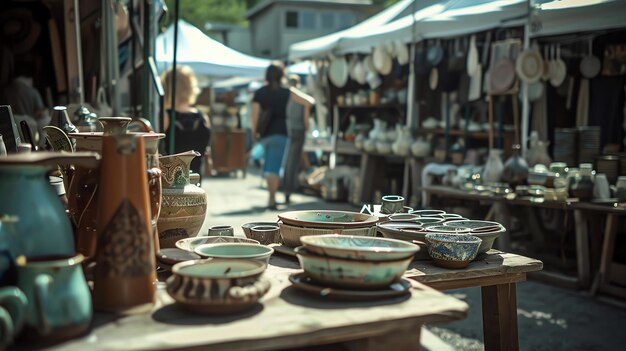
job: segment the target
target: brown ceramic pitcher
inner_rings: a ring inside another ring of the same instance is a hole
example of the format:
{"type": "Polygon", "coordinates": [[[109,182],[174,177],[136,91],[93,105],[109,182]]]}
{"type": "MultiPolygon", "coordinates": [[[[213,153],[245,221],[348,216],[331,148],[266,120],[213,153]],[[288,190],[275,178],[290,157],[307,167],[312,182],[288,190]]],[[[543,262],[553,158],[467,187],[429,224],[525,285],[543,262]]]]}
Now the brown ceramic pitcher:
{"type": "Polygon", "coordinates": [[[143,138],[132,134],[102,136],[102,160],[100,170],[99,193],[98,201],[99,207],[97,226],[98,238],[94,284],[94,307],[99,310],[118,312],[142,311],[146,308],[151,308],[155,297],[155,263],[153,238],[151,228],[151,216],[143,138]]]}

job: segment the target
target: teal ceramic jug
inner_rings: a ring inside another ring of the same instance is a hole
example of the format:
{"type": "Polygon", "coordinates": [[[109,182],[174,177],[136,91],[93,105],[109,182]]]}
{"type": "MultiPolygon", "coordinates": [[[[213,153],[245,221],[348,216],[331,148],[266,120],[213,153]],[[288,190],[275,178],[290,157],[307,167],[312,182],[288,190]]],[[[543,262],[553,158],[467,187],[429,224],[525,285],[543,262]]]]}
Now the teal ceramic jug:
{"type": "Polygon", "coordinates": [[[0,287],[12,285],[16,282],[15,259],[21,252],[17,244],[18,236],[17,238],[16,226],[18,222],[18,218],[14,216],[4,215],[0,215],[0,287]]]}
{"type": "Polygon", "coordinates": [[[90,292],[83,273],[81,263],[84,259],[83,255],[64,257],[42,257],[30,259],[23,256],[18,257],[16,261],[18,276],[17,286],[23,291],[29,302],[26,308],[25,319],[25,333],[34,338],[53,341],[64,340],[82,334],[88,330],[93,313],[90,292]]]}
{"type": "Polygon", "coordinates": [[[80,164],[90,168],[98,165],[99,154],[87,152],[68,154],[56,152],[31,153],[13,154],[0,158],[0,213],[16,216],[20,219],[15,227],[19,238],[17,245],[25,256],[32,257],[56,255],[71,256],[75,253],[73,232],[70,222],[63,206],[55,191],[50,185],[46,173],[60,164],[80,164]]]}

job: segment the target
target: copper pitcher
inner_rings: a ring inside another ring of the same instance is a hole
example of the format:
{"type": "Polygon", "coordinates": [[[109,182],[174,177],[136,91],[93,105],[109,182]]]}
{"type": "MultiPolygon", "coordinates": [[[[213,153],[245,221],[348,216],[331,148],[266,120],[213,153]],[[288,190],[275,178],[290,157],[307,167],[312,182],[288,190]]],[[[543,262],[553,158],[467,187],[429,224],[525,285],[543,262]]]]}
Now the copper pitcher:
{"type": "Polygon", "coordinates": [[[151,221],[150,204],[143,138],[132,134],[102,136],[102,160],[100,168],[97,226],[98,237],[94,286],[94,307],[99,310],[118,312],[128,312],[152,307],[155,297],[155,284],[156,276],[153,235],[151,229],[151,221]]]}

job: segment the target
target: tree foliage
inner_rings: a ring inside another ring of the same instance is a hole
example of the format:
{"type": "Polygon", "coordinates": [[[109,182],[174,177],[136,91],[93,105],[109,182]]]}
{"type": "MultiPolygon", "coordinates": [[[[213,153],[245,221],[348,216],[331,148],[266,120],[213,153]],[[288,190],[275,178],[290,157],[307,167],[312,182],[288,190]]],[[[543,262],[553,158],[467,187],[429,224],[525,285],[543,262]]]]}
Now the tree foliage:
{"type": "MultiPolygon", "coordinates": [[[[265,0],[179,0],[179,17],[199,28],[203,31],[205,23],[210,22],[237,24],[246,24],[245,14],[247,10],[265,0]]],[[[164,25],[166,26],[173,21],[174,5],[174,0],[164,0],[169,10],[169,17],[164,25]]],[[[372,3],[382,8],[398,2],[400,0],[373,0],[372,3]]]]}

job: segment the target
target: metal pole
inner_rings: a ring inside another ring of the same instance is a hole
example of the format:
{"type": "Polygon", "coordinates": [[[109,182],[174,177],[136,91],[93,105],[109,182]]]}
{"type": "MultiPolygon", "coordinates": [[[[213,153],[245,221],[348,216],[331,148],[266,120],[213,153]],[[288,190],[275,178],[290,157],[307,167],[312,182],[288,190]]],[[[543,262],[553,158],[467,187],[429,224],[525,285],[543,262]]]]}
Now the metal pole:
{"type": "Polygon", "coordinates": [[[77,91],[79,98],[79,102],[81,105],[84,104],[84,78],[83,73],[82,52],[82,48],[81,21],[80,13],[79,8],[79,0],[74,0],[73,3],[74,28],[75,32],[76,57],[76,61],[78,77],[78,84],[77,91]]]}
{"type": "Polygon", "coordinates": [[[175,129],[174,127],[176,119],[175,105],[176,99],[176,77],[177,55],[177,45],[179,10],[179,0],[175,0],[174,19],[174,31],[173,54],[173,64],[172,81],[171,94],[172,92],[171,101],[171,109],[169,126],[170,128],[170,133],[168,149],[170,154],[174,154],[175,150],[175,129]]]}
{"type": "MultiPolygon", "coordinates": [[[[529,132],[529,128],[530,106],[528,96],[528,83],[524,82],[522,84],[522,110],[521,133],[521,155],[525,157],[527,150],[527,145],[529,132]]],[[[527,3],[527,22],[524,26],[524,37],[523,48],[527,50],[530,46],[530,23],[532,20],[531,7],[530,0],[527,3]]],[[[518,98],[515,95],[514,98],[518,98]]]]}
{"type": "Polygon", "coordinates": [[[143,51],[142,75],[141,87],[142,95],[142,105],[141,112],[144,117],[149,119],[153,123],[154,121],[152,112],[151,95],[151,73],[149,65],[149,60],[151,56],[150,46],[151,38],[151,25],[153,10],[153,0],[143,0],[143,40],[142,47],[143,51]]]}

